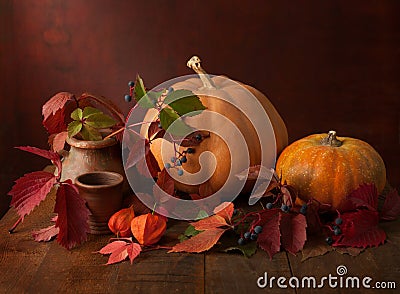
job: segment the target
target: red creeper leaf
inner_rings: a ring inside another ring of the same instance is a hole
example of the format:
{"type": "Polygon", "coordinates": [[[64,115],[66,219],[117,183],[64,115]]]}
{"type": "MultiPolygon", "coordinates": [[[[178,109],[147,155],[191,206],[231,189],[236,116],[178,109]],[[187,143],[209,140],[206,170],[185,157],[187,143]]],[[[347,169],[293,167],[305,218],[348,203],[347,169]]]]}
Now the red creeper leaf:
{"type": "Polygon", "coordinates": [[[174,195],[174,181],[166,169],[163,169],[159,175],[157,181],[157,185],[164,191],[168,194],[170,195],[174,195]]]}
{"type": "Polygon", "coordinates": [[[123,261],[128,257],[129,257],[131,264],[136,257],[140,254],[141,250],[141,246],[137,243],[132,242],[131,237],[125,240],[127,241],[122,240],[118,240],[110,243],[100,249],[99,253],[103,254],[103,255],[107,254],[111,254],[108,260],[107,265],[117,263],[123,261]]]}
{"type": "Polygon", "coordinates": [[[227,229],[217,228],[213,228],[215,229],[210,229],[200,233],[191,238],[184,241],[175,245],[168,253],[175,252],[180,252],[199,253],[211,249],[218,241],[222,235],[227,229]]]}
{"type": "Polygon", "coordinates": [[[56,228],[55,225],[53,225],[48,227],[37,231],[33,231],[32,234],[33,237],[35,241],[39,242],[43,241],[46,242],[52,240],[59,232],[59,228],[56,228]]]}
{"type": "Polygon", "coordinates": [[[84,199],[79,196],[78,189],[73,185],[71,180],[67,180],[58,187],[54,212],[58,214],[56,225],[60,230],[57,239],[58,243],[64,247],[70,249],[86,240],[89,231],[88,220],[89,211],[85,204],[84,199]]]}
{"type": "Polygon", "coordinates": [[[37,171],[25,175],[17,180],[8,195],[12,196],[11,206],[15,208],[22,219],[32,211],[40,202],[44,200],[56,182],[56,177],[52,174],[48,172],[42,171],[37,171]]]}
{"type": "Polygon", "coordinates": [[[380,219],[385,220],[396,220],[400,215],[400,197],[396,189],[392,189],[386,196],[386,198],[380,215],[380,219]]]}
{"type": "Polygon", "coordinates": [[[306,229],[307,225],[305,216],[301,214],[293,215],[291,214],[281,213],[281,222],[280,227],[281,233],[282,239],[281,237],[282,246],[289,252],[295,255],[299,251],[303,249],[305,242],[307,238],[306,233],[306,229]]]}
{"type": "Polygon", "coordinates": [[[362,185],[347,196],[344,206],[340,211],[349,211],[354,210],[358,208],[366,208],[372,211],[376,211],[378,206],[378,194],[376,186],[373,184],[364,184],[362,185]]]}
{"type": "Polygon", "coordinates": [[[233,215],[234,210],[234,206],[233,203],[229,202],[224,202],[222,203],[214,209],[214,213],[219,216],[223,217],[226,221],[226,222],[230,223],[233,215]]]}
{"type": "Polygon", "coordinates": [[[22,147],[14,147],[23,151],[24,151],[32,153],[36,155],[38,155],[47,159],[51,160],[53,164],[57,167],[58,171],[58,174],[57,179],[59,179],[61,175],[61,171],[62,169],[60,156],[55,152],[34,147],[26,146],[22,147]]]}
{"type": "Polygon", "coordinates": [[[147,140],[143,139],[139,139],[132,145],[134,146],[129,146],[129,153],[126,164],[126,169],[128,169],[136,165],[145,155],[145,145],[147,140]]]}
{"type": "Polygon", "coordinates": [[[359,210],[354,212],[344,213],[341,216],[343,222],[340,227],[342,232],[342,234],[338,236],[334,236],[334,241],[333,246],[347,246],[365,248],[369,246],[378,246],[384,243],[386,236],[385,232],[380,228],[378,227],[379,217],[378,212],[363,209],[365,210],[359,210]]]}
{"type": "Polygon", "coordinates": [[[56,112],[64,107],[67,102],[75,99],[74,95],[70,93],[66,92],[60,92],[55,95],[43,105],[42,109],[42,113],[44,117],[44,120],[47,120],[51,115],[55,115],[56,112]]]}
{"type": "Polygon", "coordinates": [[[265,228],[262,232],[258,235],[257,242],[261,249],[267,252],[271,260],[274,255],[280,251],[280,244],[281,246],[280,238],[281,234],[279,228],[281,219],[281,215],[278,211],[273,212],[271,209],[271,213],[267,216],[266,214],[262,216],[262,220],[260,224],[265,228]]]}
{"type": "Polygon", "coordinates": [[[213,215],[213,216],[208,217],[200,220],[196,222],[191,223],[191,224],[195,229],[199,231],[206,230],[214,229],[219,227],[226,226],[228,225],[225,219],[221,216],[217,215],[213,215]]]}

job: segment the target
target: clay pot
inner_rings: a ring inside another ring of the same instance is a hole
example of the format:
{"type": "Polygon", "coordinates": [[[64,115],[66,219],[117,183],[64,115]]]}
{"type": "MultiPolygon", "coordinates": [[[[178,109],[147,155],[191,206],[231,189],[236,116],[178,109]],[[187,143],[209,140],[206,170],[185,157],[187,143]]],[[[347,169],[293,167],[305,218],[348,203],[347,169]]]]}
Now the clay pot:
{"type": "Polygon", "coordinates": [[[123,176],[115,172],[101,171],[99,172],[86,173],[79,176],[75,179],[75,184],[78,188],[81,197],[86,200],[89,209],[91,213],[88,221],[91,234],[105,234],[110,233],[108,226],[108,221],[113,214],[122,208],[122,203],[123,199],[122,192],[123,176]]]}
{"type": "Polygon", "coordinates": [[[97,171],[109,171],[116,172],[124,176],[124,180],[123,193],[129,194],[130,188],[125,176],[122,160],[121,149],[118,143],[114,138],[110,138],[99,141],[86,141],[73,138],[67,138],[66,141],[70,146],[70,150],[64,156],[62,164],[62,169],[61,181],[68,179],[74,180],[78,176],[85,173],[97,171]]]}

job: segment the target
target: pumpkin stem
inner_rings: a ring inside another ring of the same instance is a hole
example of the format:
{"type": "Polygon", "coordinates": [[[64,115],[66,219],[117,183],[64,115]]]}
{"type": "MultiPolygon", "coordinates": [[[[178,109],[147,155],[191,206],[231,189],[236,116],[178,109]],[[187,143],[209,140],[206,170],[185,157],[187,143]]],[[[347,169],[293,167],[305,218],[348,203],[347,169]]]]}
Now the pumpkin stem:
{"type": "Polygon", "coordinates": [[[187,62],[187,66],[196,72],[199,76],[203,84],[203,87],[209,89],[214,89],[216,88],[215,85],[209,76],[201,66],[201,61],[199,57],[198,56],[194,56],[187,62]]]}
{"type": "Polygon", "coordinates": [[[326,146],[339,147],[343,144],[343,142],[337,139],[336,135],[336,131],[329,131],[328,136],[324,138],[321,140],[321,144],[326,146]]]}

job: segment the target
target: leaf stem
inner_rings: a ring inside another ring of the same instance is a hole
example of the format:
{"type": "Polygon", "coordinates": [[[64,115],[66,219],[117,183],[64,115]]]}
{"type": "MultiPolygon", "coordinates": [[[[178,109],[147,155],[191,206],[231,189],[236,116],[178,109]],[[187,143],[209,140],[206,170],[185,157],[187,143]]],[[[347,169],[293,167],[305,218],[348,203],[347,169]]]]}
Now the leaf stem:
{"type": "Polygon", "coordinates": [[[123,127],[111,133],[102,139],[105,140],[111,138],[111,137],[120,133],[125,130],[125,127],[123,127]]]}
{"type": "Polygon", "coordinates": [[[13,226],[9,229],[9,232],[11,235],[19,224],[20,223],[22,222],[23,218],[24,217],[20,217],[13,226]]]}

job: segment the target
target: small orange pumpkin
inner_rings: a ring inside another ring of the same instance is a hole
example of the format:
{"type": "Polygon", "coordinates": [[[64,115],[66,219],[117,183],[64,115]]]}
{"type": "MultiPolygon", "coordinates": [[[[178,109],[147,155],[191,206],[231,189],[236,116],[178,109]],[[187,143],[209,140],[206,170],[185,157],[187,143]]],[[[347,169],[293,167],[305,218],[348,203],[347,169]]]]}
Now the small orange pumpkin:
{"type": "MultiPolygon", "coordinates": [[[[204,166],[200,166],[199,157],[203,152],[209,151],[215,156],[216,162],[215,171],[208,180],[207,183],[212,192],[218,191],[227,181],[230,172],[237,173],[251,166],[260,164],[262,156],[260,144],[260,140],[254,127],[250,121],[243,112],[236,107],[245,101],[251,95],[255,97],[267,114],[271,123],[275,136],[277,155],[288,145],[288,136],[285,124],[281,117],[275,108],[265,95],[256,89],[248,85],[233,81],[223,76],[216,76],[210,77],[203,69],[200,64],[200,60],[196,55],[188,61],[187,65],[195,71],[199,77],[195,78],[190,78],[172,85],[173,89],[177,90],[181,89],[190,90],[198,96],[205,107],[210,111],[218,113],[232,121],[240,131],[244,138],[249,149],[249,156],[250,164],[245,166],[243,156],[237,157],[231,159],[230,148],[237,148],[234,146],[227,146],[224,140],[217,135],[212,133],[197,146],[195,146],[195,153],[188,156],[187,161],[182,167],[186,172],[182,177],[184,183],[186,173],[194,174],[200,171],[200,169],[212,170],[213,162],[204,162],[204,166]],[[220,97],[228,97],[232,104],[218,98],[220,97]]],[[[184,192],[191,193],[199,193],[199,185],[190,185],[175,181],[175,188],[184,192]]],[[[152,143],[151,148],[161,168],[165,165],[161,157],[161,141],[152,143]]],[[[232,132],[228,126],[224,127],[224,133],[232,132]]],[[[205,118],[200,115],[193,118],[199,121],[205,118]]],[[[246,186],[244,191],[250,191],[251,184],[246,186]]],[[[211,122],[215,125],[219,123],[211,122]]],[[[269,124],[266,120],[265,125],[269,124]]],[[[181,148],[181,152],[185,149],[181,148]]]]}
{"type": "Polygon", "coordinates": [[[286,148],[279,157],[277,162],[276,169],[278,175],[282,177],[282,181],[296,188],[299,194],[299,198],[305,202],[312,198],[326,204],[330,204],[332,210],[340,209],[346,196],[357,188],[362,184],[375,184],[379,193],[383,191],[386,181],[386,171],[384,163],[380,155],[370,145],[363,141],[357,139],[345,137],[336,137],[336,131],[331,131],[327,134],[316,134],[308,136],[293,143],[286,148]]]}

